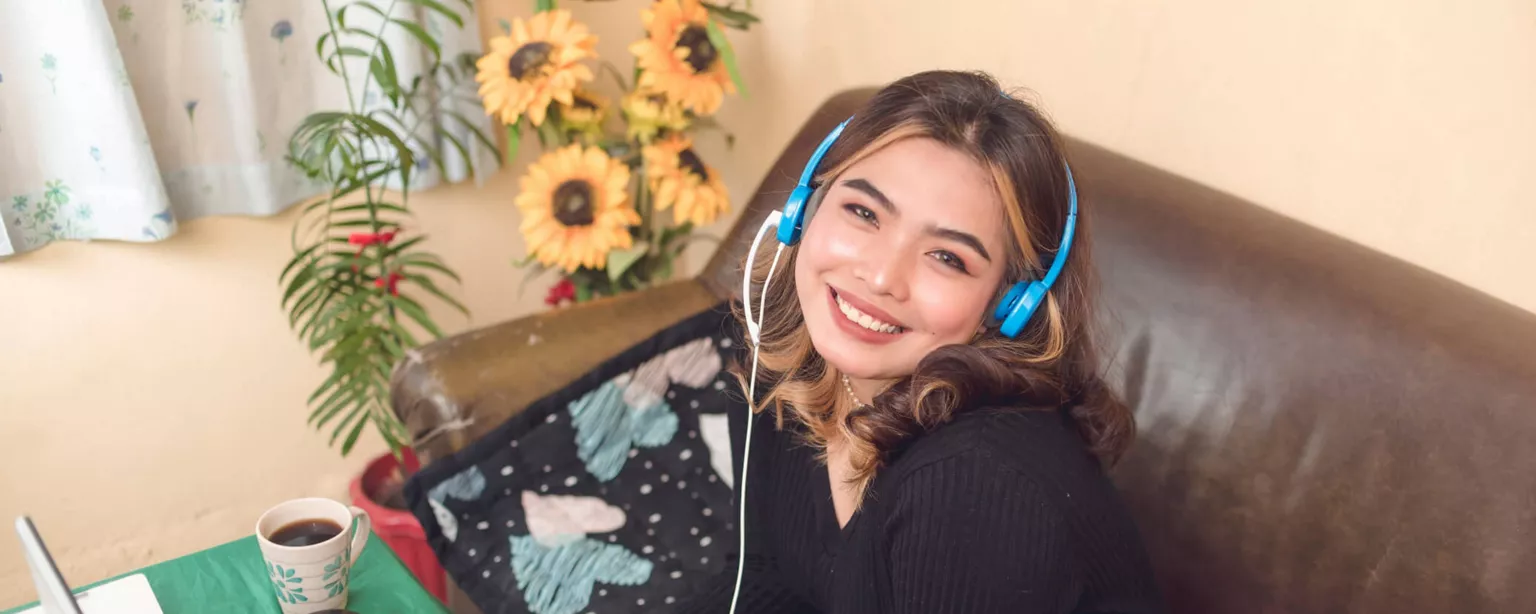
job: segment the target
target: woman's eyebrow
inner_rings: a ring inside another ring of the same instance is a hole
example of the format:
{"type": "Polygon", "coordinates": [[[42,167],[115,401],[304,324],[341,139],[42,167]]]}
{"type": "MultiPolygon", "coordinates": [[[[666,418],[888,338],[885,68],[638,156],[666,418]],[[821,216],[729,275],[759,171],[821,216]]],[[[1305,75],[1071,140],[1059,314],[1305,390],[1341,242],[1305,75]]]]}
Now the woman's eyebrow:
{"type": "Polygon", "coordinates": [[[945,228],[931,226],[927,229],[930,234],[965,244],[976,251],[981,257],[990,263],[992,260],[989,253],[985,248],[980,240],[974,235],[963,231],[945,228]]]}
{"type": "Polygon", "coordinates": [[[842,181],[842,185],[859,191],[864,193],[873,199],[885,209],[892,214],[897,214],[896,208],[893,202],[882,192],[866,179],[859,178],[842,181]]]}

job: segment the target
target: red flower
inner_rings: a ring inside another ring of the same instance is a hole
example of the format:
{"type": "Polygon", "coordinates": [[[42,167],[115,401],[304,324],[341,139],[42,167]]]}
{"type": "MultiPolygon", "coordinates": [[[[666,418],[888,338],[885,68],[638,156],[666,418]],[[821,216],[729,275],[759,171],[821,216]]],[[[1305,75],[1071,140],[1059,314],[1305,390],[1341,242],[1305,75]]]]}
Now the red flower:
{"type": "MultiPolygon", "coordinates": [[[[364,232],[352,233],[349,237],[349,243],[355,245],[359,246],[357,251],[355,257],[360,258],[365,248],[370,245],[385,245],[391,242],[397,234],[397,230],[393,229],[377,233],[362,233],[364,232]]],[[[355,264],[353,268],[355,272],[357,268],[355,264]]]]}
{"type": "Polygon", "coordinates": [[[557,306],[566,301],[575,301],[576,297],[576,289],[574,283],[568,278],[562,280],[550,288],[544,302],[550,306],[557,306]]]}
{"type": "Polygon", "coordinates": [[[404,276],[398,272],[391,272],[388,276],[375,279],[374,285],[379,288],[386,288],[391,295],[398,296],[398,283],[404,276]]]}
{"type": "Polygon", "coordinates": [[[349,243],[364,246],[375,244],[386,244],[392,241],[398,231],[393,230],[389,230],[378,233],[352,233],[349,237],[349,243]]]}

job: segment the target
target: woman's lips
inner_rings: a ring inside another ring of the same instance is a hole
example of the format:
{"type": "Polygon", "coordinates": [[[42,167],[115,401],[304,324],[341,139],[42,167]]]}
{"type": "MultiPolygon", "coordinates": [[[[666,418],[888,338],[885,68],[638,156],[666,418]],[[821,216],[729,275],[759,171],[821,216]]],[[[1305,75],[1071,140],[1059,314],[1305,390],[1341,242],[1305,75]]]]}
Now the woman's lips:
{"type": "Polygon", "coordinates": [[[872,344],[885,344],[897,340],[909,330],[884,312],[848,295],[841,294],[834,288],[830,286],[827,295],[828,308],[832,311],[831,316],[841,330],[850,337],[862,342],[872,344]],[[884,323],[898,327],[895,332],[884,332],[870,329],[849,318],[838,303],[840,298],[858,311],[884,323]]]}

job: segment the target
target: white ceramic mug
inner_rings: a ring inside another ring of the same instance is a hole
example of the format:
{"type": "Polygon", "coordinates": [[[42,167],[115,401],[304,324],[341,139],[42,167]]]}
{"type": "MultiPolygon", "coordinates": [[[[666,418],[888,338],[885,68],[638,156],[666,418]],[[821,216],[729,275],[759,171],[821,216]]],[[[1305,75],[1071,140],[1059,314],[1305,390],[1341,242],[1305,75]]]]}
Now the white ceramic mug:
{"type": "Polygon", "coordinates": [[[305,614],[322,610],[344,608],[347,603],[351,568],[366,545],[371,529],[371,519],[363,509],[323,498],[306,498],[287,501],[267,510],[256,523],[256,533],[272,588],[284,614],[305,614]],[[303,546],[283,546],[270,539],[280,530],[297,522],[316,520],[333,523],[342,529],[338,534],[322,542],[303,546]]]}

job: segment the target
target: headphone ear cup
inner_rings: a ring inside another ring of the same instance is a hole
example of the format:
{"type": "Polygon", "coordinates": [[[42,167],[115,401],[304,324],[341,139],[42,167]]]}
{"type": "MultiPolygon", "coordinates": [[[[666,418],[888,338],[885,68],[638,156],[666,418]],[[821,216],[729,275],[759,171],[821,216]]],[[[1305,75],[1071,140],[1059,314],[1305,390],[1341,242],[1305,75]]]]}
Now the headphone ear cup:
{"type": "Polygon", "coordinates": [[[1001,321],[999,332],[1008,338],[1015,338],[1021,332],[1045,297],[1047,290],[1046,285],[1038,281],[1019,282],[1012,287],[999,304],[994,313],[994,318],[1001,321]]]}
{"type": "Polygon", "coordinates": [[[802,234],[807,229],[810,222],[814,217],[819,207],[829,191],[831,182],[829,181],[818,187],[817,187],[806,201],[802,223],[802,234]]]}
{"type": "Polygon", "coordinates": [[[809,218],[807,210],[807,206],[813,195],[812,188],[803,185],[795,187],[786,201],[782,217],[777,230],[777,239],[785,245],[794,245],[798,243],[803,233],[805,223],[809,218]]]}

